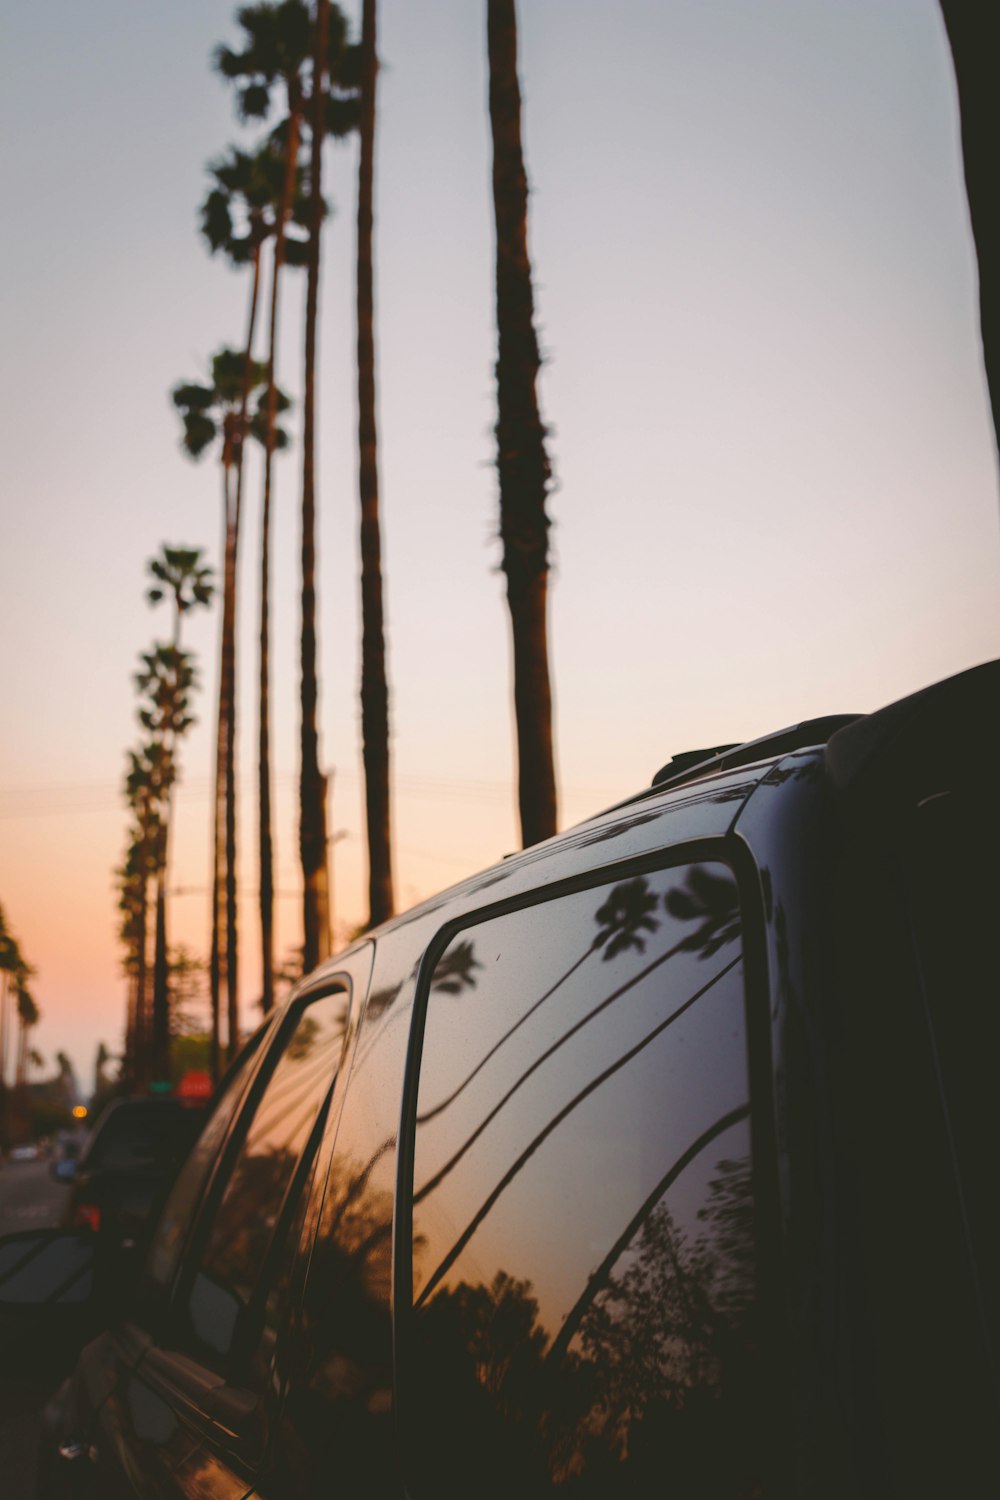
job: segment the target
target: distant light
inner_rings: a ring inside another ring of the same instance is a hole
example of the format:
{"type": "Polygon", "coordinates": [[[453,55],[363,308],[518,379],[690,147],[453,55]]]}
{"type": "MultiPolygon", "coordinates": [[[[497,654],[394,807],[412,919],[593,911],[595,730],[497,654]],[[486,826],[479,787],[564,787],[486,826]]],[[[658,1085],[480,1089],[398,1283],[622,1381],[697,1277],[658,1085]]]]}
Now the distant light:
{"type": "Polygon", "coordinates": [[[89,1112],[86,1106],[79,1104],[72,1108],[72,1115],[75,1119],[82,1120],[86,1118],[89,1112]]]}
{"type": "Polygon", "coordinates": [[[172,1091],[172,1085],[170,1080],[155,1080],[149,1083],[149,1093],[156,1095],[170,1094],[172,1091]]]}

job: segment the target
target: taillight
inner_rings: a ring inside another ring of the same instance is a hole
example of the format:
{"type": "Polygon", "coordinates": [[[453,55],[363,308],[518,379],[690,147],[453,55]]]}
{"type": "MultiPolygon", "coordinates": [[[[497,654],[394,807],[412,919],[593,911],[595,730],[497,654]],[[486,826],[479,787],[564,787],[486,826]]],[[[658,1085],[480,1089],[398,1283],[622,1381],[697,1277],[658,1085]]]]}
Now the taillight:
{"type": "Polygon", "coordinates": [[[90,1229],[95,1232],[99,1231],[101,1218],[101,1211],[97,1205],[88,1203],[78,1203],[75,1209],[73,1217],[73,1225],[90,1229]]]}

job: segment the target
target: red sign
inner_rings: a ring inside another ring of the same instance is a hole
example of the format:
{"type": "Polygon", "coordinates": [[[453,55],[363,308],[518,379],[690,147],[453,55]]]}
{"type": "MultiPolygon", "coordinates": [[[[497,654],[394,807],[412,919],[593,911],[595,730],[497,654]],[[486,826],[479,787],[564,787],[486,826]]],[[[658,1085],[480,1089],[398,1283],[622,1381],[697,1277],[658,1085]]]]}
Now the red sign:
{"type": "Polygon", "coordinates": [[[213,1086],[211,1076],[205,1071],[192,1069],[186,1072],[181,1078],[176,1089],[176,1096],[183,1101],[191,1103],[207,1101],[213,1093],[213,1086]]]}

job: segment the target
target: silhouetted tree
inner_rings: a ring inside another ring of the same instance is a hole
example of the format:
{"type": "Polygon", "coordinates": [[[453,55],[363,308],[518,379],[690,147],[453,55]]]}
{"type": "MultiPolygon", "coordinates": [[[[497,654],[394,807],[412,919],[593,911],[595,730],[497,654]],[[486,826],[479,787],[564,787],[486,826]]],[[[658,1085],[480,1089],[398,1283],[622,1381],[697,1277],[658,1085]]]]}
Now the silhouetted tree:
{"type": "Polygon", "coordinates": [[[271,107],[271,89],[280,84],[286,96],[287,115],[279,130],[284,153],[284,176],[274,232],[265,405],[265,455],[261,531],[259,662],[258,808],[259,818],[259,897],[261,929],[263,1006],[266,1013],[273,1006],[273,920],[274,896],[271,800],[269,685],[270,547],[273,457],[277,447],[277,414],[276,355],[278,338],[281,273],[286,260],[286,230],[295,197],[300,135],[305,98],[302,69],[310,54],[309,9],[299,0],[284,0],[280,3],[243,6],[236,14],[244,33],[242,51],[220,46],[215,53],[216,69],[236,86],[238,110],[244,119],[264,118],[271,107]]]}
{"type": "Polygon", "coordinates": [[[357,125],[356,50],[347,46],[347,26],[342,12],[326,0],[316,0],[310,97],[306,112],[310,122],[309,223],[303,401],[303,468],[301,564],[301,730],[299,842],[303,879],[304,972],[308,972],[331,951],[330,898],[328,885],[326,803],[327,782],[320,768],[317,717],[318,696],[316,618],[315,518],[316,502],[316,440],[315,403],[321,240],[324,212],[322,193],[322,156],[326,134],[343,135],[357,125]]]}
{"type": "Polygon", "coordinates": [[[141,667],[134,680],[141,697],[139,719],[162,758],[162,772],[157,790],[158,798],[155,852],[156,886],[153,991],[150,1046],[149,1051],[152,1073],[155,1078],[166,1078],[169,1070],[169,1013],[166,893],[169,852],[170,810],[172,792],[177,776],[177,752],[180,739],[195,721],[188,712],[191,691],[195,685],[195,672],[190,657],[173,645],[161,646],[141,655],[141,667]]]}
{"type": "Polygon", "coordinates": [[[995,444],[1000,442],[1000,208],[997,191],[997,142],[1000,137],[1000,92],[997,85],[996,17],[992,7],[966,0],[940,0],[951,50],[958,93],[965,183],[978,264],[980,319],[983,354],[992,414],[995,444]]]}
{"type": "MultiPolygon", "coordinates": [[[[274,232],[284,176],[283,153],[270,141],[253,155],[236,149],[209,167],[214,183],[202,207],[201,229],[212,254],[223,252],[234,267],[250,266],[250,297],[237,414],[228,416],[236,436],[229,443],[230,467],[235,466],[235,493],[231,493],[224,441],[224,585],[214,807],[212,925],[209,976],[213,1023],[210,1068],[214,1079],[219,1075],[220,926],[223,900],[221,849],[226,844],[225,889],[227,944],[227,995],[237,995],[237,967],[235,843],[235,749],[236,713],[235,629],[239,544],[241,529],[245,445],[252,388],[266,379],[266,368],[252,359],[259,295],[262,245],[274,232]]],[[[229,999],[230,1016],[238,1010],[238,999],[229,999]]]]}
{"type": "MultiPolygon", "coordinates": [[[[231,348],[223,347],[212,358],[209,384],[181,383],[172,390],[173,403],[183,417],[183,449],[196,460],[219,438],[223,483],[223,605],[220,635],[220,659],[213,828],[213,876],[210,984],[212,1011],[211,1071],[218,1077],[220,1056],[219,991],[221,900],[222,785],[224,781],[226,981],[229,1036],[238,1035],[238,967],[235,756],[236,712],[235,634],[238,548],[240,531],[243,457],[247,435],[262,440],[266,417],[260,401],[251,412],[248,398],[266,382],[266,366],[231,348]]],[[[257,293],[254,289],[248,343],[252,338],[257,293]]],[[[277,403],[281,411],[290,404],[280,391],[277,403]]],[[[279,447],[287,440],[283,431],[278,438],[279,447]]],[[[221,236],[224,229],[217,224],[214,232],[221,236]]]]}
{"type": "Polygon", "coordinates": [[[369,925],[376,925],[394,912],[391,821],[388,683],[384,635],[376,421],[372,244],[373,232],[373,183],[377,75],[378,71],[376,0],[363,0],[361,47],[361,103],[357,241],[357,335],[359,439],[359,483],[361,514],[362,626],[361,708],[369,865],[369,925]]]}
{"type": "Polygon", "coordinates": [[[548,519],[545,502],[551,472],[535,386],[540,360],[534,324],[531,270],[527,242],[527,185],[521,138],[521,101],[517,70],[517,26],[514,0],[488,0],[489,105],[493,146],[493,196],[496,228],[497,360],[498,411],[497,434],[502,557],[512,629],[515,715],[518,749],[518,791],[522,844],[526,847],[556,833],[557,814],[547,636],[548,519]]]}

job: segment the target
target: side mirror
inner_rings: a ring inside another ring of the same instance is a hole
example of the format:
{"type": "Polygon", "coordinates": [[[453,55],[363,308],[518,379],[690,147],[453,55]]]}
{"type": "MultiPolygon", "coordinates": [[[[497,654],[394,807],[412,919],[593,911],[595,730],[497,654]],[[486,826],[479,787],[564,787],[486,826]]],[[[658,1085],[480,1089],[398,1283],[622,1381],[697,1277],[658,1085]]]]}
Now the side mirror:
{"type": "Polygon", "coordinates": [[[94,1284],[95,1248],[93,1236],[89,1232],[50,1230],[20,1231],[0,1238],[0,1314],[12,1309],[35,1305],[80,1304],[92,1297],[94,1284]]]}
{"type": "Polygon", "coordinates": [[[63,1184],[69,1184],[76,1180],[78,1164],[74,1158],[61,1158],[52,1162],[49,1168],[50,1176],[57,1182],[63,1184]]]}
{"type": "Polygon", "coordinates": [[[108,1281],[98,1263],[98,1239],[90,1231],[45,1229],[20,1232],[0,1237],[0,1364],[6,1386],[51,1387],[71,1369],[81,1348],[111,1321],[112,1295],[101,1287],[108,1281]]]}

